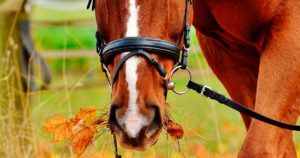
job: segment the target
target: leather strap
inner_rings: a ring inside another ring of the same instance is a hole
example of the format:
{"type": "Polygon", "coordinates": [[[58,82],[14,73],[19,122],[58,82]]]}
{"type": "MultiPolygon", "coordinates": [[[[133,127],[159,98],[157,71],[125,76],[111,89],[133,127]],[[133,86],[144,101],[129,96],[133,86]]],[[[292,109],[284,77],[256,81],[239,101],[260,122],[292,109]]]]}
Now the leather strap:
{"type": "Polygon", "coordinates": [[[138,49],[138,50],[130,52],[121,58],[121,59],[116,67],[114,71],[114,73],[112,77],[112,82],[111,84],[113,87],[114,83],[118,77],[119,71],[120,71],[122,67],[128,59],[134,56],[139,55],[144,56],[154,67],[160,75],[162,77],[164,84],[164,94],[165,98],[167,98],[168,86],[168,81],[166,80],[166,76],[167,74],[163,66],[160,65],[157,60],[150,55],[150,54],[145,51],[141,49],[138,49]]]}
{"type": "Polygon", "coordinates": [[[120,70],[127,60],[132,57],[137,55],[141,55],[145,57],[155,68],[159,73],[162,78],[165,78],[166,74],[166,72],[164,68],[158,63],[156,59],[153,58],[150,54],[145,51],[141,49],[138,49],[138,50],[130,52],[123,57],[122,57],[114,71],[114,74],[112,78],[112,85],[113,85],[117,78],[120,70]]]}
{"type": "Polygon", "coordinates": [[[172,58],[175,62],[179,60],[180,53],[180,49],[177,45],[167,41],[156,39],[144,37],[125,37],[127,38],[122,38],[111,42],[106,45],[103,49],[101,55],[103,59],[104,64],[107,65],[112,61],[115,56],[116,55],[120,53],[133,51],[141,49],[147,52],[159,53],[160,54],[165,55],[172,58]]]}
{"type": "Polygon", "coordinates": [[[90,9],[90,7],[93,11],[95,8],[95,0],[88,0],[87,9],[90,9]]]}
{"type": "Polygon", "coordinates": [[[300,126],[298,126],[281,122],[265,116],[254,111],[248,108],[243,105],[238,103],[211,89],[206,86],[199,84],[196,83],[190,80],[187,86],[187,87],[213,100],[215,100],[224,105],[240,112],[249,116],[253,118],[272,125],[282,128],[291,130],[300,131],[300,126]]]}

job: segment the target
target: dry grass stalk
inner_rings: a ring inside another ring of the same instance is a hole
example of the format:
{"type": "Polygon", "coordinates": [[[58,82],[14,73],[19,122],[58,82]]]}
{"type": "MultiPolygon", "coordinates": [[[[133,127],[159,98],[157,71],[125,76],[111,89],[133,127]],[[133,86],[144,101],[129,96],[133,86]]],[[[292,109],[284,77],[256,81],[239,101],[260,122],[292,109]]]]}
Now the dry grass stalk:
{"type": "Polygon", "coordinates": [[[18,21],[20,10],[16,13],[13,13],[1,18],[0,27],[0,98],[0,156],[2,157],[29,158],[33,156],[35,143],[34,142],[34,138],[32,135],[32,128],[30,112],[31,112],[30,106],[28,100],[29,99],[23,89],[21,74],[21,66],[20,62],[21,48],[19,40],[18,21]]]}

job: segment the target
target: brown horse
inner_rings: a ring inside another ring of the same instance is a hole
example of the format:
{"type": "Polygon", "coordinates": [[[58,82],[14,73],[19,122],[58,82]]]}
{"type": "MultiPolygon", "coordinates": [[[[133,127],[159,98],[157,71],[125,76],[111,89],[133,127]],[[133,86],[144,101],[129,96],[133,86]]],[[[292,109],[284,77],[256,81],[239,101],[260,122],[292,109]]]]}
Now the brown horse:
{"type": "MultiPolygon", "coordinates": [[[[194,25],[197,30],[197,34],[201,47],[210,66],[214,72],[221,81],[233,99],[262,114],[284,122],[295,124],[299,115],[300,105],[300,1],[294,0],[222,0],[194,0],[194,25]]],[[[254,120],[246,116],[243,116],[244,122],[248,131],[245,141],[238,156],[250,158],[255,157],[273,158],[278,157],[297,157],[292,139],[292,132],[285,130],[254,120]]]]}
{"type": "MultiPolygon", "coordinates": [[[[194,17],[193,21],[201,47],[210,66],[221,81],[233,99],[260,113],[281,121],[295,124],[299,115],[300,93],[300,24],[300,1],[294,0],[285,1],[281,0],[226,0],[193,0],[194,17]]],[[[116,135],[119,143],[124,147],[140,150],[145,150],[156,142],[162,126],[166,120],[165,111],[165,102],[163,82],[160,75],[143,56],[134,56],[128,60],[121,69],[112,89],[112,93],[110,126],[116,135]]],[[[161,39],[175,43],[179,40],[182,30],[185,8],[185,0],[120,0],[116,1],[110,0],[96,0],[96,16],[98,28],[106,43],[124,37],[132,37],[143,36],[161,39]]],[[[239,157],[297,157],[292,139],[292,132],[280,129],[255,120],[251,121],[249,117],[243,116],[244,121],[248,132],[239,157]]],[[[169,75],[175,63],[172,59],[157,53],[149,53],[162,65],[169,75]]],[[[120,60],[127,52],[115,56],[113,63],[108,66],[109,71],[112,75],[120,60]]],[[[189,17],[192,23],[192,16],[189,17]]]]}

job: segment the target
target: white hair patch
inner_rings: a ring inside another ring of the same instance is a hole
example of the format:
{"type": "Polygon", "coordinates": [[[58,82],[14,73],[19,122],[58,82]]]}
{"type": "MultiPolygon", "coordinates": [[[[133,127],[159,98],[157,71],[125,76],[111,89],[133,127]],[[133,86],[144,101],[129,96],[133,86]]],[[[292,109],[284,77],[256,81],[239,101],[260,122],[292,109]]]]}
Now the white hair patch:
{"type": "MultiPolygon", "coordinates": [[[[132,57],[126,61],[125,66],[125,70],[126,80],[128,84],[129,100],[127,109],[124,116],[120,119],[120,124],[125,127],[126,132],[130,138],[136,138],[141,129],[149,123],[148,119],[146,118],[141,114],[140,114],[137,101],[138,97],[138,93],[137,86],[136,86],[138,78],[137,69],[140,62],[140,59],[137,57],[132,57]]],[[[138,8],[136,5],[136,0],[129,0],[129,18],[127,22],[127,28],[126,37],[137,37],[138,35],[139,30],[138,25],[138,8]]],[[[122,53],[122,57],[128,53],[129,52],[122,53]]]]}

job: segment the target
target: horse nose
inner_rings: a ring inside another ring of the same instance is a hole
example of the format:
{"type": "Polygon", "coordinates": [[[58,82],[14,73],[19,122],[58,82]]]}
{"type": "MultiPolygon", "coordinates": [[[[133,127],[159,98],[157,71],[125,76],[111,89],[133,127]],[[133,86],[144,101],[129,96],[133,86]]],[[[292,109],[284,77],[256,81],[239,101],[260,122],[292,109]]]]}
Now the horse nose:
{"type": "Polygon", "coordinates": [[[115,132],[120,132],[126,135],[130,139],[147,136],[145,137],[150,137],[154,134],[161,128],[162,124],[162,120],[159,108],[158,106],[151,106],[148,108],[146,108],[146,115],[139,112],[138,109],[133,109],[127,108],[125,112],[121,112],[122,110],[123,109],[117,106],[112,106],[111,109],[109,119],[109,123],[111,126],[113,130],[118,130],[115,132]]]}

